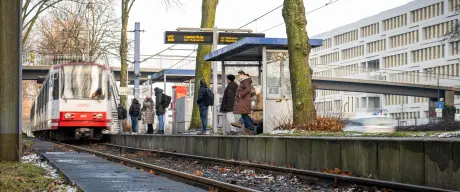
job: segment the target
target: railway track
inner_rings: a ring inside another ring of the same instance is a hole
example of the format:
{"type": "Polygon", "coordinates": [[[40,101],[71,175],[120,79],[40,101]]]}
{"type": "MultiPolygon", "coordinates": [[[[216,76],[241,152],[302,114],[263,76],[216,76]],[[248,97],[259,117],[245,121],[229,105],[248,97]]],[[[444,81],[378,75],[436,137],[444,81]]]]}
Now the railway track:
{"type": "Polygon", "coordinates": [[[117,162],[123,162],[123,164],[145,170],[153,170],[157,176],[158,175],[174,180],[185,183],[205,189],[211,191],[222,191],[255,192],[259,192],[256,190],[236,185],[231,184],[194,175],[170,169],[163,167],[150,164],[115,155],[110,154],[101,152],[94,150],[88,149],[74,145],[52,141],[46,140],[49,142],[59,145],[65,146],[74,149],[75,151],[79,151],[97,155],[106,159],[117,162]]]}
{"type": "Polygon", "coordinates": [[[327,180],[332,183],[352,183],[369,186],[374,186],[381,187],[398,191],[421,191],[444,192],[454,192],[454,190],[443,189],[424,186],[414,185],[380,180],[357,177],[351,176],[332,174],[298,169],[281,167],[246,162],[222,159],[191,155],[157,150],[143,149],[102,143],[98,145],[120,148],[127,150],[138,151],[151,152],[163,155],[185,158],[189,158],[216,164],[216,163],[221,164],[232,165],[274,172],[289,174],[293,174],[303,178],[308,177],[315,177],[319,178],[323,180],[327,180]]]}
{"type": "MultiPolygon", "coordinates": [[[[300,178],[308,178],[315,177],[331,183],[354,184],[369,186],[373,186],[385,188],[394,191],[416,191],[451,192],[452,190],[429,187],[379,180],[342,175],[324,173],[290,168],[281,167],[237,161],[199,156],[178,153],[163,151],[137,148],[101,143],[97,143],[97,145],[123,149],[126,151],[138,152],[149,152],[167,156],[182,158],[188,158],[213,164],[230,165],[243,167],[271,172],[297,175],[300,178]]],[[[191,174],[139,161],[82,147],[74,145],[54,142],[55,143],[69,147],[75,150],[94,154],[113,161],[123,162],[128,165],[146,170],[151,169],[165,177],[172,178],[179,181],[200,187],[204,189],[216,189],[219,191],[259,191],[254,189],[244,187],[191,174]]]]}

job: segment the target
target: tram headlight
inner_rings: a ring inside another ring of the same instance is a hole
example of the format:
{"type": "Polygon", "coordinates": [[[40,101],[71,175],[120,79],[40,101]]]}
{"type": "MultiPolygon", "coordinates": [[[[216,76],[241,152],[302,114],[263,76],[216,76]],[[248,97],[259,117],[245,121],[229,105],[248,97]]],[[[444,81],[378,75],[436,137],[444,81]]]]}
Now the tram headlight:
{"type": "Polygon", "coordinates": [[[68,119],[71,118],[71,114],[70,113],[66,113],[64,116],[64,118],[68,119]]]}
{"type": "Polygon", "coordinates": [[[102,119],[103,115],[103,114],[100,113],[96,115],[97,120],[98,119],[102,119]]]}

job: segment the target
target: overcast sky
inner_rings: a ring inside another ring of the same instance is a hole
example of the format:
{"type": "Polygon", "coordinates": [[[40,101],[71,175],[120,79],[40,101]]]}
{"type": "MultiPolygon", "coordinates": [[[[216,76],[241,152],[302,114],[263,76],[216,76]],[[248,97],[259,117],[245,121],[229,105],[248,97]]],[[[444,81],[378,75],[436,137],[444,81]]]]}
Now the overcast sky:
{"type": "MultiPolygon", "coordinates": [[[[141,34],[141,55],[151,55],[169,46],[164,44],[163,32],[167,30],[174,30],[179,27],[199,27],[201,18],[201,0],[181,0],[183,4],[179,8],[178,6],[167,8],[162,0],[136,0],[129,19],[129,29],[134,29],[134,22],[140,22],[142,29],[146,31],[141,34]]],[[[330,30],[359,20],[366,17],[374,15],[386,10],[406,4],[413,0],[340,0],[334,3],[307,15],[307,30],[310,36],[322,33],[330,30]]],[[[274,8],[282,4],[283,0],[220,0],[217,7],[216,26],[223,28],[237,28],[274,8]]],[[[283,19],[281,13],[281,8],[253,23],[244,28],[252,29],[255,32],[260,32],[278,24],[283,23],[283,19]]],[[[322,6],[332,0],[304,0],[306,11],[310,11],[322,6]]],[[[266,32],[266,37],[286,37],[284,25],[266,32]]],[[[187,52],[169,51],[163,54],[187,55],[187,52]]],[[[181,48],[193,48],[193,46],[188,45],[181,48]]],[[[117,10],[121,10],[118,5],[117,10]]],[[[133,34],[129,34],[132,39],[133,34]]]]}

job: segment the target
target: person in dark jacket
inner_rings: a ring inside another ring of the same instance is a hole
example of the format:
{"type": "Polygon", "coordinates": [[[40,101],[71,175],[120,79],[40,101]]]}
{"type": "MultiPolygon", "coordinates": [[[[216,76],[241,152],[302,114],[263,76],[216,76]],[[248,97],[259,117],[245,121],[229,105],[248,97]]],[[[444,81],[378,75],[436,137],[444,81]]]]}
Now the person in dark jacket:
{"type": "Polygon", "coordinates": [[[200,119],[202,123],[202,130],[201,134],[205,135],[206,133],[207,123],[207,119],[208,109],[211,104],[212,106],[212,102],[210,98],[208,97],[207,96],[206,92],[208,91],[208,87],[205,81],[201,79],[200,83],[200,87],[198,92],[198,96],[197,103],[199,107],[200,117],[200,119]]]}
{"type": "Polygon", "coordinates": [[[164,105],[162,104],[163,96],[163,90],[157,87],[154,89],[155,95],[155,109],[158,120],[158,130],[157,134],[164,134],[164,115],[166,111],[166,109],[164,105]]]}
{"type": "Polygon", "coordinates": [[[251,114],[251,107],[252,97],[251,93],[252,85],[252,79],[243,71],[239,71],[238,73],[238,77],[240,81],[240,84],[236,92],[235,103],[233,111],[234,114],[241,114],[241,117],[245,126],[245,127],[249,129],[249,134],[254,134],[254,129],[253,123],[250,117],[249,118],[249,114],[251,114]]]}
{"type": "Polygon", "coordinates": [[[224,93],[220,109],[220,112],[225,113],[224,118],[225,118],[224,123],[224,130],[227,131],[231,131],[231,134],[235,132],[234,128],[229,124],[235,121],[235,118],[233,113],[234,105],[235,101],[236,91],[238,87],[238,84],[234,82],[236,76],[232,75],[228,75],[227,78],[227,86],[224,92],[224,93]]]}
{"type": "Polygon", "coordinates": [[[122,133],[124,129],[124,125],[126,124],[127,112],[127,111],[123,106],[122,104],[118,104],[117,113],[118,111],[118,117],[119,129],[119,133],[122,133]]]}
{"type": "Polygon", "coordinates": [[[134,98],[130,107],[129,112],[131,118],[132,126],[132,131],[133,133],[137,133],[138,131],[138,121],[141,117],[141,105],[138,100],[134,98]]]}
{"type": "Polygon", "coordinates": [[[150,96],[149,97],[148,95],[143,104],[143,106],[141,110],[143,113],[143,123],[146,124],[147,124],[147,134],[153,134],[153,127],[155,111],[154,108],[154,103],[150,96]]]}

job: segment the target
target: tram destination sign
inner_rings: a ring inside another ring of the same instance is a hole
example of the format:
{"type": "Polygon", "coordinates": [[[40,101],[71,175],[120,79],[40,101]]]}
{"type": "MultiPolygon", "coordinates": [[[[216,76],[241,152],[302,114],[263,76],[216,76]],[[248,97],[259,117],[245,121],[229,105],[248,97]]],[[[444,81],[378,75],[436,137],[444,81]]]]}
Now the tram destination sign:
{"type": "MultiPolygon", "coordinates": [[[[201,32],[181,31],[165,31],[165,44],[213,44],[213,36],[212,32],[201,32]]],[[[218,44],[230,44],[235,42],[246,37],[265,37],[265,34],[257,33],[233,33],[223,32],[218,34],[218,44]]]]}
{"type": "Polygon", "coordinates": [[[244,38],[249,37],[265,37],[265,34],[261,33],[233,33],[223,32],[218,34],[219,38],[219,44],[229,44],[234,43],[244,38]]]}
{"type": "Polygon", "coordinates": [[[212,44],[213,40],[213,36],[212,32],[197,32],[171,31],[166,31],[165,34],[165,44],[212,44]]]}

